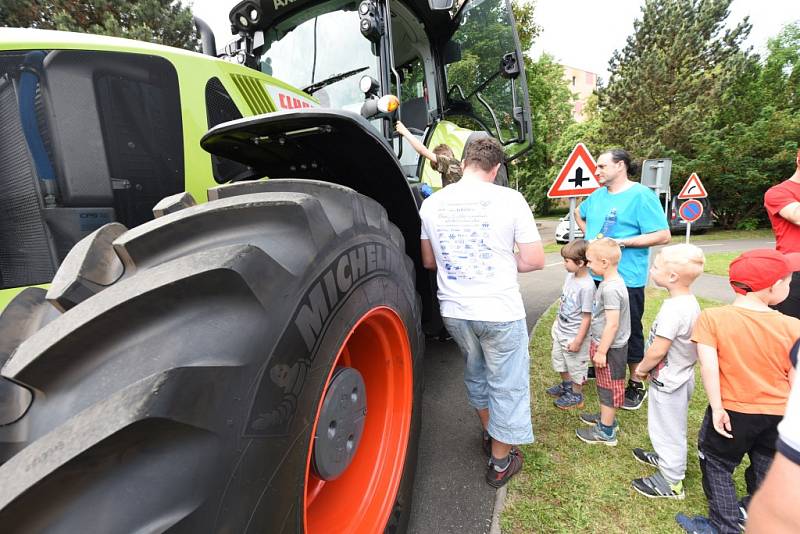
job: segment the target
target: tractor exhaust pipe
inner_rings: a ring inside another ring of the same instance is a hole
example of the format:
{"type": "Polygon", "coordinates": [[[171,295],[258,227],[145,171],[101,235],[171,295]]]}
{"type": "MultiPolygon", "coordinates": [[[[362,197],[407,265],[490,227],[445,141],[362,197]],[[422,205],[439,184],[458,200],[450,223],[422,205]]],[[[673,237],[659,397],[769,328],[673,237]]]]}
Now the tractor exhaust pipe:
{"type": "Polygon", "coordinates": [[[215,38],[213,32],[210,27],[205,21],[198,17],[194,16],[193,21],[201,40],[202,50],[203,54],[217,57],[217,54],[215,38]]]}

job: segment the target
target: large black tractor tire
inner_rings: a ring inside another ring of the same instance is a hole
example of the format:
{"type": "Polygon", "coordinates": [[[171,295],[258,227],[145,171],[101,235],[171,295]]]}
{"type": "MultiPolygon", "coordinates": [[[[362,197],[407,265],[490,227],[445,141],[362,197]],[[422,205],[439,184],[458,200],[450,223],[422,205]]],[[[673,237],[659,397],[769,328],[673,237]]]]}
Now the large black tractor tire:
{"type": "Polygon", "coordinates": [[[269,180],[217,190],[211,202],[178,210],[131,230],[112,225],[103,238],[77,245],[60,270],[47,298],[65,312],[45,321],[15,349],[2,369],[2,376],[33,391],[33,402],[23,417],[0,430],[0,524],[3,532],[102,533],[159,532],[292,533],[405,531],[409,516],[421,412],[423,339],[412,263],[406,255],[403,238],[379,204],[347,188],[305,180],[269,180]]]}

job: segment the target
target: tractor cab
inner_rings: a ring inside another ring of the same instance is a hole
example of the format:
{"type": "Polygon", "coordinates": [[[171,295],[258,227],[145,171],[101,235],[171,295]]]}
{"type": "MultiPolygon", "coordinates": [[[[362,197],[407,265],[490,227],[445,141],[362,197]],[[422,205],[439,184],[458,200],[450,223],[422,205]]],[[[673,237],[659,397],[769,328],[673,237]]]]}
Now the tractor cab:
{"type": "MultiPolygon", "coordinates": [[[[305,91],[311,99],[282,96],[280,87],[268,88],[274,101],[285,110],[322,106],[362,115],[391,147],[409,181],[424,180],[439,186],[439,177],[394,130],[394,120],[400,120],[429,147],[446,142],[459,157],[469,134],[483,130],[503,143],[510,160],[522,154],[530,145],[532,137],[530,111],[523,61],[509,0],[467,0],[456,9],[451,0],[244,0],[231,9],[229,19],[237,38],[225,49],[228,57],[305,91]],[[400,106],[392,113],[381,107],[387,95],[396,95],[400,106]]],[[[357,145],[350,157],[359,158],[357,145]]]]}

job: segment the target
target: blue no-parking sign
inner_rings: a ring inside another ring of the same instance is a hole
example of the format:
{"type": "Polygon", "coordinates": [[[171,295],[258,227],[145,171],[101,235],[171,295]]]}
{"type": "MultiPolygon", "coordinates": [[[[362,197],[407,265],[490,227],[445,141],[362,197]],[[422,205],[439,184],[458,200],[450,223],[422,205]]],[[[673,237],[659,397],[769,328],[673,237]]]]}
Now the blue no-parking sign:
{"type": "Polygon", "coordinates": [[[688,223],[692,223],[701,217],[703,212],[703,205],[697,200],[691,199],[682,203],[678,211],[681,218],[688,223]]]}

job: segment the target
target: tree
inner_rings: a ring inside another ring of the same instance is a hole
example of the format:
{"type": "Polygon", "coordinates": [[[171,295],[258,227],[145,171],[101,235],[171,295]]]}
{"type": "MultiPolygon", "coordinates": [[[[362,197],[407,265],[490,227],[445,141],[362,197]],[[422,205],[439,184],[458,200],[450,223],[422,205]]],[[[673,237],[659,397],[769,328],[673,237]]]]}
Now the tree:
{"type": "Polygon", "coordinates": [[[691,142],[695,148],[695,156],[679,161],[677,166],[684,174],[693,171],[699,172],[708,188],[717,221],[724,227],[752,227],[768,223],[762,203],[765,190],[793,173],[800,132],[800,26],[796,23],[787,26],[774,38],[769,40],[767,57],[762,61],[757,56],[748,57],[744,68],[723,93],[721,107],[709,111],[708,127],[692,136],[691,142]]]}
{"type": "Polygon", "coordinates": [[[519,0],[512,0],[512,9],[522,50],[524,54],[532,47],[533,43],[540,33],[542,28],[534,21],[535,3],[533,0],[526,2],[519,0]]]}
{"type": "Polygon", "coordinates": [[[768,48],[769,54],[765,62],[762,77],[762,87],[771,97],[773,101],[783,101],[788,109],[800,110],[800,22],[786,25],[777,36],[768,41],[768,48]]]}
{"type": "Polygon", "coordinates": [[[556,167],[559,162],[557,148],[563,133],[574,121],[571,115],[573,95],[564,76],[563,67],[547,54],[543,54],[538,60],[529,62],[526,72],[530,100],[534,139],[532,148],[525,160],[516,167],[516,178],[520,184],[521,189],[530,203],[535,204],[537,213],[544,214],[548,212],[550,204],[546,194],[558,171],[556,167]]]}
{"type": "Polygon", "coordinates": [[[184,6],[180,0],[139,0],[133,1],[111,0],[0,0],[0,26],[24,27],[60,30],[117,36],[195,50],[199,47],[190,9],[184,6]]]}
{"type": "Polygon", "coordinates": [[[791,24],[769,42],[767,58],[763,59],[740,46],[751,28],[747,18],[726,31],[731,0],[645,0],[640,18],[622,51],[615,52],[610,62],[609,84],[599,92],[599,127],[591,131],[599,134],[598,145],[603,148],[613,145],[624,146],[638,158],[672,157],[672,187],[675,192],[692,172],[698,172],[708,190],[715,220],[723,227],[752,227],[767,222],[762,203],[765,189],[791,173],[800,132],[800,27],[791,24]]]}
{"type": "MultiPolygon", "coordinates": [[[[554,164],[554,148],[565,128],[574,121],[571,116],[573,96],[563,75],[563,67],[555,62],[553,57],[546,54],[534,61],[524,52],[525,71],[531,106],[531,115],[533,130],[533,142],[530,151],[522,158],[512,165],[512,184],[516,184],[526,197],[528,201],[536,207],[537,213],[548,213],[549,203],[546,193],[553,178],[551,169],[554,164]]],[[[535,5],[533,1],[525,2],[513,0],[512,6],[522,51],[529,51],[542,29],[534,21],[535,5]]]]}
{"type": "Polygon", "coordinates": [[[640,156],[663,155],[666,150],[690,155],[693,149],[689,142],[692,132],[702,130],[708,110],[718,108],[723,90],[738,74],[746,57],[740,49],[741,42],[748,36],[751,26],[746,19],[732,29],[724,30],[731,0],[646,0],[642,8],[642,18],[634,22],[634,31],[622,51],[615,51],[610,61],[610,79],[607,87],[600,91],[600,106],[604,130],[610,144],[623,145],[640,156]]]}

